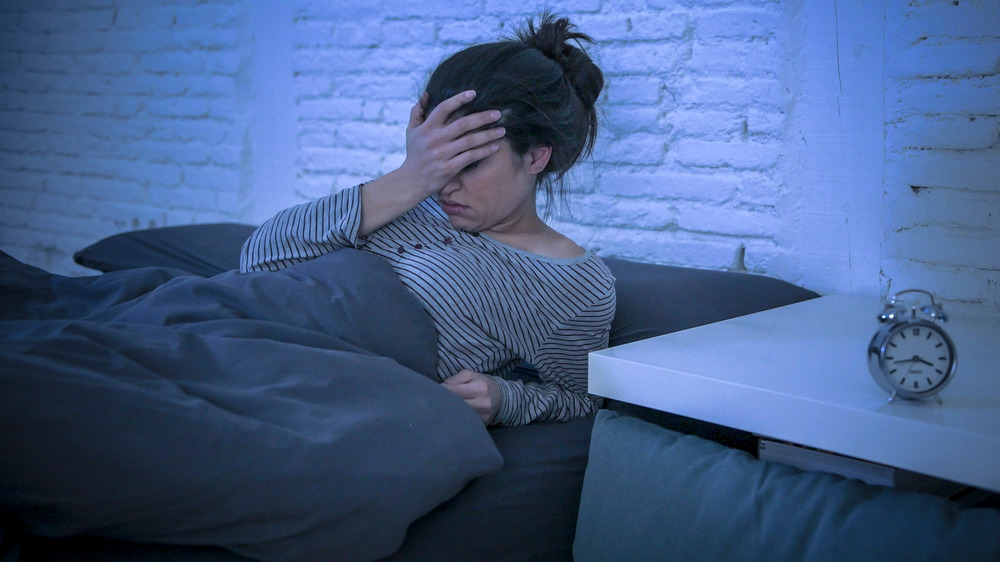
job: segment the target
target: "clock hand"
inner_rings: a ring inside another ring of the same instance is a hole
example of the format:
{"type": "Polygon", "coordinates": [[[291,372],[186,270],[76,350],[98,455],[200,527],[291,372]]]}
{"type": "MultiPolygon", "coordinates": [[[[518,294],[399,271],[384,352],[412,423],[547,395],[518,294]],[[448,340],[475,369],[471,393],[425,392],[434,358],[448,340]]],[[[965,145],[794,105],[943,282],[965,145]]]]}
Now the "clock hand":
{"type": "Polygon", "coordinates": [[[902,360],[894,361],[894,364],[911,363],[919,360],[919,356],[914,356],[913,358],[902,360]]]}
{"type": "Polygon", "coordinates": [[[923,359],[918,356],[915,356],[914,361],[922,363],[929,366],[933,366],[933,363],[927,361],[923,359]]]}

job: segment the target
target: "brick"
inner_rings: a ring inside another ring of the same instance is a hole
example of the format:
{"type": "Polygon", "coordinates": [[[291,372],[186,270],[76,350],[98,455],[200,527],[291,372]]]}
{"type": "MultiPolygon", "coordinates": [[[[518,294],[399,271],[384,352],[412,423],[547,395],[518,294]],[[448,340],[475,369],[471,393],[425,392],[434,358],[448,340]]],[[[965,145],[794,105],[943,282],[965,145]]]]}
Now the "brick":
{"type": "Polygon", "coordinates": [[[334,33],[338,23],[329,20],[319,21],[305,19],[293,22],[292,44],[294,49],[304,48],[315,49],[331,48],[334,44],[334,33]]]}
{"type": "Polygon", "coordinates": [[[902,185],[924,187],[937,187],[990,192],[994,192],[1000,189],[996,181],[1000,174],[1000,155],[994,150],[974,151],[924,150],[908,150],[900,154],[886,154],[886,173],[902,185]]]}
{"type": "MultiPolygon", "coordinates": [[[[604,9],[599,13],[586,13],[572,16],[571,20],[581,31],[587,34],[599,43],[605,43],[609,41],[620,41],[627,40],[631,28],[630,19],[623,10],[604,9]]],[[[596,52],[599,57],[600,47],[596,47],[596,52]]],[[[587,46],[588,49],[594,49],[594,46],[587,46]]]]}
{"type": "MultiPolygon", "coordinates": [[[[552,8],[551,4],[542,0],[536,0],[532,3],[524,0],[486,0],[485,14],[498,14],[506,17],[515,18],[514,23],[519,23],[523,18],[536,16],[548,8],[552,8]]],[[[570,17],[582,12],[598,12],[601,8],[601,0],[561,0],[558,4],[558,14],[570,17]]],[[[432,2],[434,0],[424,0],[432,2]]]]}
{"type": "Polygon", "coordinates": [[[184,50],[174,50],[142,54],[136,63],[137,67],[152,73],[174,73],[183,75],[192,74],[204,74],[207,69],[207,60],[203,57],[192,57],[184,50]]]}
{"type": "Polygon", "coordinates": [[[339,123],[321,122],[309,121],[300,124],[298,135],[298,143],[299,147],[326,147],[333,146],[337,141],[337,131],[340,125],[339,123]]]}
{"type": "Polygon", "coordinates": [[[312,75],[318,74],[324,78],[338,77],[342,79],[348,74],[356,74],[363,73],[366,67],[365,62],[370,50],[366,48],[341,48],[336,51],[321,49],[296,49],[292,63],[295,74],[312,75]]]}
{"type": "Polygon", "coordinates": [[[27,31],[48,33],[63,32],[96,31],[105,30],[111,27],[114,16],[114,11],[110,9],[86,9],[60,12],[52,11],[32,11],[22,14],[18,19],[19,28],[27,31]]]}
{"type": "Polygon", "coordinates": [[[688,204],[678,208],[676,221],[679,229],[688,231],[715,234],[721,234],[744,237],[765,237],[773,234],[779,228],[779,222],[773,209],[756,210],[758,209],[744,210],[720,205],[688,204]]]}
{"type": "Polygon", "coordinates": [[[678,80],[667,84],[667,88],[674,97],[677,104],[694,108],[707,107],[714,109],[743,109],[751,107],[758,109],[782,109],[790,97],[779,80],[766,78],[755,78],[739,79],[712,77],[699,77],[678,80]]]}
{"type": "Polygon", "coordinates": [[[384,151],[388,152],[402,150],[405,146],[405,131],[394,125],[385,125],[377,123],[355,122],[338,125],[336,132],[337,142],[340,146],[347,148],[357,148],[378,151],[384,151]]]}
{"type": "Polygon", "coordinates": [[[480,0],[456,0],[446,3],[433,0],[383,0],[382,13],[392,14],[399,18],[437,18],[472,19],[480,16],[482,10],[480,0]]]}
{"type": "Polygon", "coordinates": [[[676,67],[682,59],[683,47],[680,43],[651,43],[647,44],[623,44],[603,45],[600,51],[600,63],[606,68],[613,68],[620,73],[647,75],[657,75],[676,67]]]}
{"type": "MultiPolygon", "coordinates": [[[[781,269],[781,261],[785,258],[785,253],[780,246],[770,239],[759,239],[747,238],[743,243],[742,259],[743,271],[750,273],[766,275],[781,278],[777,272],[781,269]]],[[[737,257],[734,257],[734,265],[740,261],[740,250],[737,248],[737,257]]],[[[732,269],[740,271],[740,267],[733,267],[732,269]]],[[[790,278],[785,280],[791,282],[790,278]]]]}
{"type": "Polygon", "coordinates": [[[382,42],[381,35],[378,29],[363,22],[338,22],[331,27],[332,36],[329,45],[338,48],[366,48],[378,46],[382,42]]]}
{"type": "Polygon", "coordinates": [[[313,98],[322,98],[331,95],[334,77],[326,73],[309,72],[311,73],[296,71],[292,84],[298,96],[300,105],[313,102],[313,98]]]}
{"type": "Polygon", "coordinates": [[[925,263],[946,266],[965,266],[973,264],[978,268],[1000,270],[1000,244],[996,244],[999,232],[994,230],[980,231],[971,231],[967,229],[953,229],[935,226],[919,226],[894,232],[888,244],[889,255],[902,256],[925,263]]]}
{"type": "MultiPolygon", "coordinates": [[[[479,18],[471,21],[443,22],[437,33],[437,38],[446,45],[465,46],[496,41],[506,35],[500,27],[499,23],[491,18],[479,18]]],[[[426,33],[422,38],[427,42],[426,33]]],[[[414,43],[418,46],[422,43],[414,43]]]]}
{"type": "Polygon", "coordinates": [[[607,100],[609,104],[655,104],[660,102],[662,81],[658,78],[639,76],[624,76],[606,79],[607,100]]]}
{"type": "Polygon", "coordinates": [[[398,98],[398,96],[420,91],[422,79],[411,75],[379,74],[381,75],[345,75],[332,82],[332,94],[337,97],[355,97],[382,100],[398,98]]]}
{"type": "Polygon", "coordinates": [[[689,23],[689,15],[682,13],[652,14],[630,14],[626,12],[604,9],[600,14],[586,15],[573,19],[580,29],[598,41],[633,42],[676,41],[682,39],[688,31],[689,23]]]}
{"type": "Polygon", "coordinates": [[[698,17],[695,27],[695,36],[701,40],[710,39],[737,39],[742,40],[761,39],[772,40],[779,29],[779,13],[772,11],[750,11],[736,9],[716,11],[705,13],[698,17]]]}
{"type": "MultiPolygon", "coordinates": [[[[13,56],[19,53],[27,53],[47,51],[50,39],[49,36],[39,33],[20,32],[19,30],[0,31],[0,46],[2,46],[2,50],[13,56]]],[[[4,20],[1,15],[0,20],[4,20]]]]}
{"type": "Polygon", "coordinates": [[[104,174],[110,177],[114,177],[157,186],[169,187],[181,183],[182,173],[181,167],[174,164],[163,164],[139,161],[115,161],[107,160],[104,165],[113,165],[110,174],[104,174]]]}
{"type": "Polygon", "coordinates": [[[1000,218],[994,210],[1000,208],[1000,189],[990,192],[980,192],[939,188],[922,188],[915,191],[907,185],[889,184],[884,199],[887,204],[885,214],[885,228],[892,230],[900,230],[923,225],[932,225],[959,230],[964,228],[972,230],[1000,230],[1000,218]]]}
{"type": "Polygon", "coordinates": [[[177,186],[164,190],[153,190],[147,203],[152,207],[172,210],[211,210],[217,208],[217,197],[215,191],[185,186],[177,186]]]}
{"type": "MultiPolygon", "coordinates": [[[[27,189],[22,185],[13,186],[4,180],[0,179],[0,208],[5,213],[10,213],[14,215],[20,211],[33,209],[36,204],[36,193],[27,189]]],[[[1,179],[5,174],[0,170],[0,177],[1,179]]]]}
{"type": "Polygon", "coordinates": [[[166,211],[161,209],[155,209],[145,206],[122,204],[121,203],[103,205],[97,218],[100,222],[113,228],[119,232],[142,229],[161,227],[167,225],[166,211]]]}
{"type": "Polygon", "coordinates": [[[83,32],[71,32],[69,33],[49,33],[45,35],[44,47],[40,47],[36,50],[43,50],[50,53],[63,53],[74,54],[103,52],[106,48],[106,39],[107,33],[83,32]]]}
{"type": "Polygon", "coordinates": [[[930,3],[895,11],[888,11],[885,29],[887,44],[890,48],[897,49],[914,44],[928,37],[962,37],[966,38],[987,37],[996,37],[996,30],[1000,28],[1000,6],[993,2],[952,2],[930,3]]]}
{"type": "Polygon", "coordinates": [[[142,204],[148,200],[148,191],[146,187],[134,182],[123,181],[116,178],[87,178],[79,182],[82,187],[81,192],[86,193],[89,198],[134,204],[142,204]]]}
{"type": "MultiPolygon", "coordinates": [[[[939,299],[981,303],[990,302],[990,277],[968,268],[937,265],[918,262],[903,258],[894,258],[881,260],[881,267],[887,279],[887,290],[891,292],[916,287],[930,291],[939,299]]],[[[944,310],[954,312],[953,308],[947,305],[944,310]]]]}
{"type": "Polygon", "coordinates": [[[938,77],[951,79],[966,77],[975,77],[996,74],[1000,69],[1000,38],[979,38],[959,39],[949,37],[923,40],[916,44],[902,49],[895,58],[892,65],[886,65],[890,77],[909,78],[931,78],[938,77]]]}
{"type": "Polygon", "coordinates": [[[606,129],[617,136],[622,136],[638,133],[668,134],[671,127],[661,122],[662,112],[657,107],[616,107],[607,112],[607,118],[603,124],[606,129]]]}
{"type": "Polygon", "coordinates": [[[671,144],[669,148],[669,156],[680,165],[699,168],[703,167],[710,168],[725,167],[742,170],[746,169],[755,170],[768,169],[776,165],[780,154],[781,146],[776,143],[732,142],[718,142],[684,139],[671,144]]]}
{"type": "Polygon", "coordinates": [[[638,172],[610,171],[602,174],[599,183],[601,192],[611,196],[636,197],[644,198],[651,197],[679,200],[721,202],[731,199],[735,194],[739,180],[737,176],[714,174],[695,174],[671,172],[638,172]]]}
{"type": "Polygon", "coordinates": [[[234,26],[239,23],[241,6],[237,3],[215,1],[202,3],[193,6],[185,4],[177,7],[176,19],[171,20],[171,24],[182,29],[216,29],[234,26]]]}
{"type": "Polygon", "coordinates": [[[574,215],[580,223],[602,227],[633,228],[641,230],[659,230],[675,227],[673,216],[675,212],[672,202],[652,199],[624,198],[613,198],[600,194],[577,197],[571,204],[574,215]]]}
{"type": "Polygon", "coordinates": [[[692,46],[690,59],[684,64],[693,74],[717,77],[749,77],[770,78],[776,76],[776,71],[782,67],[778,42],[725,40],[708,43],[696,42],[692,46]]]}
{"type": "Polygon", "coordinates": [[[184,97],[166,98],[149,99],[144,102],[146,113],[154,117],[177,118],[208,118],[211,114],[209,106],[210,102],[202,98],[184,97]]]}
{"type": "Polygon", "coordinates": [[[450,53],[449,49],[438,47],[421,47],[408,49],[383,49],[375,50],[365,54],[361,67],[367,72],[408,73],[416,69],[431,69],[435,66],[450,53]]]}
{"type": "Polygon", "coordinates": [[[183,184],[191,187],[212,189],[220,191],[239,189],[241,174],[239,168],[213,165],[185,167],[183,174],[183,184]]]}
{"type": "Polygon", "coordinates": [[[379,169],[382,155],[370,151],[354,149],[305,147],[298,151],[297,164],[303,171],[331,173],[329,172],[345,173],[357,175],[371,174],[379,169]]]}
{"type": "MultiPolygon", "coordinates": [[[[386,47],[403,47],[419,45],[433,45],[438,39],[438,22],[408,19],[401,21],[389,20],[381,22],[381,46],[386,47]]],[[[443,26],[448,24],[440,24],[443,26]]]]}
{"type": "Polygon", "coordinates": [[[634,133],[625,138],[615,139],[595,147],[594,154],[595,161],[605,164],[624,164],[657,165],[663,162],[665,154],[665,139],[658,135],[643,133],[634,133]]]}
{"type": "Polygon", "coordinates": [[[965,150],[987,149],[1000,144],[1000,121],[995,117],[920,115],[910,117],[887,126],[887,145],[894,150],[911,148],[926,149],[938,148],[942,149],[965,150]]]}
{"type": "Polygon", "coordinates": [[[416,103],[416,99],[412,100],[400,101],[389,100],[383,103],[379,119],[388,124],[398,125],[402,124],[405,132],[405,126],[409,123],[410,112],[412,108],[416,103]]]}
{"type": "Polygon", "coordinates": [[[1000,89],[1000,73],[992,76],[949,79],[929,79],[901,81],[890,84],[887,93],[887,113],[889,117],[917,114],[1000,114],[1000,98],[997,94],[1000,89]]]}
{"type": "Polygon", "coordinates": [[[74,63],[72,55],[64,54],[30,53],[24,53],[20,55],[20,64],[22,69],[29,72],[39,72],[61,74],[66,74],[69,69],[73,68],[74,63]]]}
{"type": "Polygon", "coordinates": [[[304,120],[312,119],[335,120],[341,120],[360,119],[364,108],[364,100],[359,98],[341,97],[330,97],[328,98],[319,98],[299,101],[299,115],[304,120]]]}

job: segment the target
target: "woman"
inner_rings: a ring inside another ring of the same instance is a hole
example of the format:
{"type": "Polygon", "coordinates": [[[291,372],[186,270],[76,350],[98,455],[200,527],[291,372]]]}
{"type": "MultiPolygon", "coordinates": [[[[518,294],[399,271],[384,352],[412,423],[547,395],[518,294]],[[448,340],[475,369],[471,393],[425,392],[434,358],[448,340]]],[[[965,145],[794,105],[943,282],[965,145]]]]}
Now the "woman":
{"type": "Polygon", "coordinates": [[[281,212],[258,229],[244,245],[240,263],[243,271],[276,270],[346,246],[383,256],[433,317],[438,333],[438,375],[442,385],[465,400],[487,424],[519,425],[541,420],[565,420],[594,413],[600,400],[587,394],[588,353],[606,346],[615,304],[613,276],[599,258],[548,226],[537,213],[536,195],[541,189],[550,203],[562,195],[562,177],[577,160],[592,149],[597,129],[595,103],[603,86],[603,74],[576,42],[594,42],[565,19],[544,15],[537,27],[531,22],[512,39],[468,48],[449,57],[434,71],[418,104],[412,109],[407,130],[406,159],[398,169],[370,182],[281,212]],[[540,383],[508,378],[522,359],[538,369],[540,383]]]}

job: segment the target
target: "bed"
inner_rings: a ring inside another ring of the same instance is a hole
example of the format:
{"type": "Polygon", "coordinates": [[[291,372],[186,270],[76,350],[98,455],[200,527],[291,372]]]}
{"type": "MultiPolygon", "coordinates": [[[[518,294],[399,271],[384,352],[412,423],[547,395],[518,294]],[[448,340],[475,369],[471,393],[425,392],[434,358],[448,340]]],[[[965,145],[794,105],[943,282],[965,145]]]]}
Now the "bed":
{"type": "MultiPolygon", "coordinates": [[[[241,224],[209,224],[135,231],[112,236],[80,250],[73,259],[101,274],[87,277],[59,277],[0,254],[0,535],[0,560],[571,560],[594,419],[487,429],[464,403],[431,380],[435,362],[434,329],[420,306],[382,260],[355,250],[339,251],[277,273],[237,274],[239,248],[254,227],[241,224]]],[[[619,298],[610,341],[614,345],[812,298],[816,294],[780,280],[754,275],[645,264],[609,257],[619,298]]],[[[522,365],[517,376],[534,377],[530,365],[522,365]]]]}

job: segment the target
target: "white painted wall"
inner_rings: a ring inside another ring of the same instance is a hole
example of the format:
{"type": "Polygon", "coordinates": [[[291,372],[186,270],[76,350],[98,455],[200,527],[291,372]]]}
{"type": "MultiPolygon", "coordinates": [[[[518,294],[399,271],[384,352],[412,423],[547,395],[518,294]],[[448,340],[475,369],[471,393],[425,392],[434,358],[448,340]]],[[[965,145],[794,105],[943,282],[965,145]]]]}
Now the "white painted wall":
{"type": "Polygon", "coordinates": [[[179,0],[152,2],[97,0],[33,2],[21,0],[0,5],[0,248],[23,260],[61,273],[84,274],[70,259],[73,251],[108,234],[137,228],[221,221],[260,222],[280,208],[383,174],[402,162],[405,119],[429,71],[443,56],[468,44],[492,39],[516,21],[547,6],[567,15],[600,42],[593,52],[608,76],[602,107],[606,125],[593,158],[574,173],[572,215],[559,217],[556,226],[601,254],[696,267],[753,271],[779,277],[825,293],[883,293],[917,285],[959,302],[1000,310],[997,212],[1000,207],[1000,22],[999,3],[989,0],[710,0],[580,0],[535,3],[510,0],[467,0],[456,2],[385,0],[375,4],[349,1],[179,0]]]}

